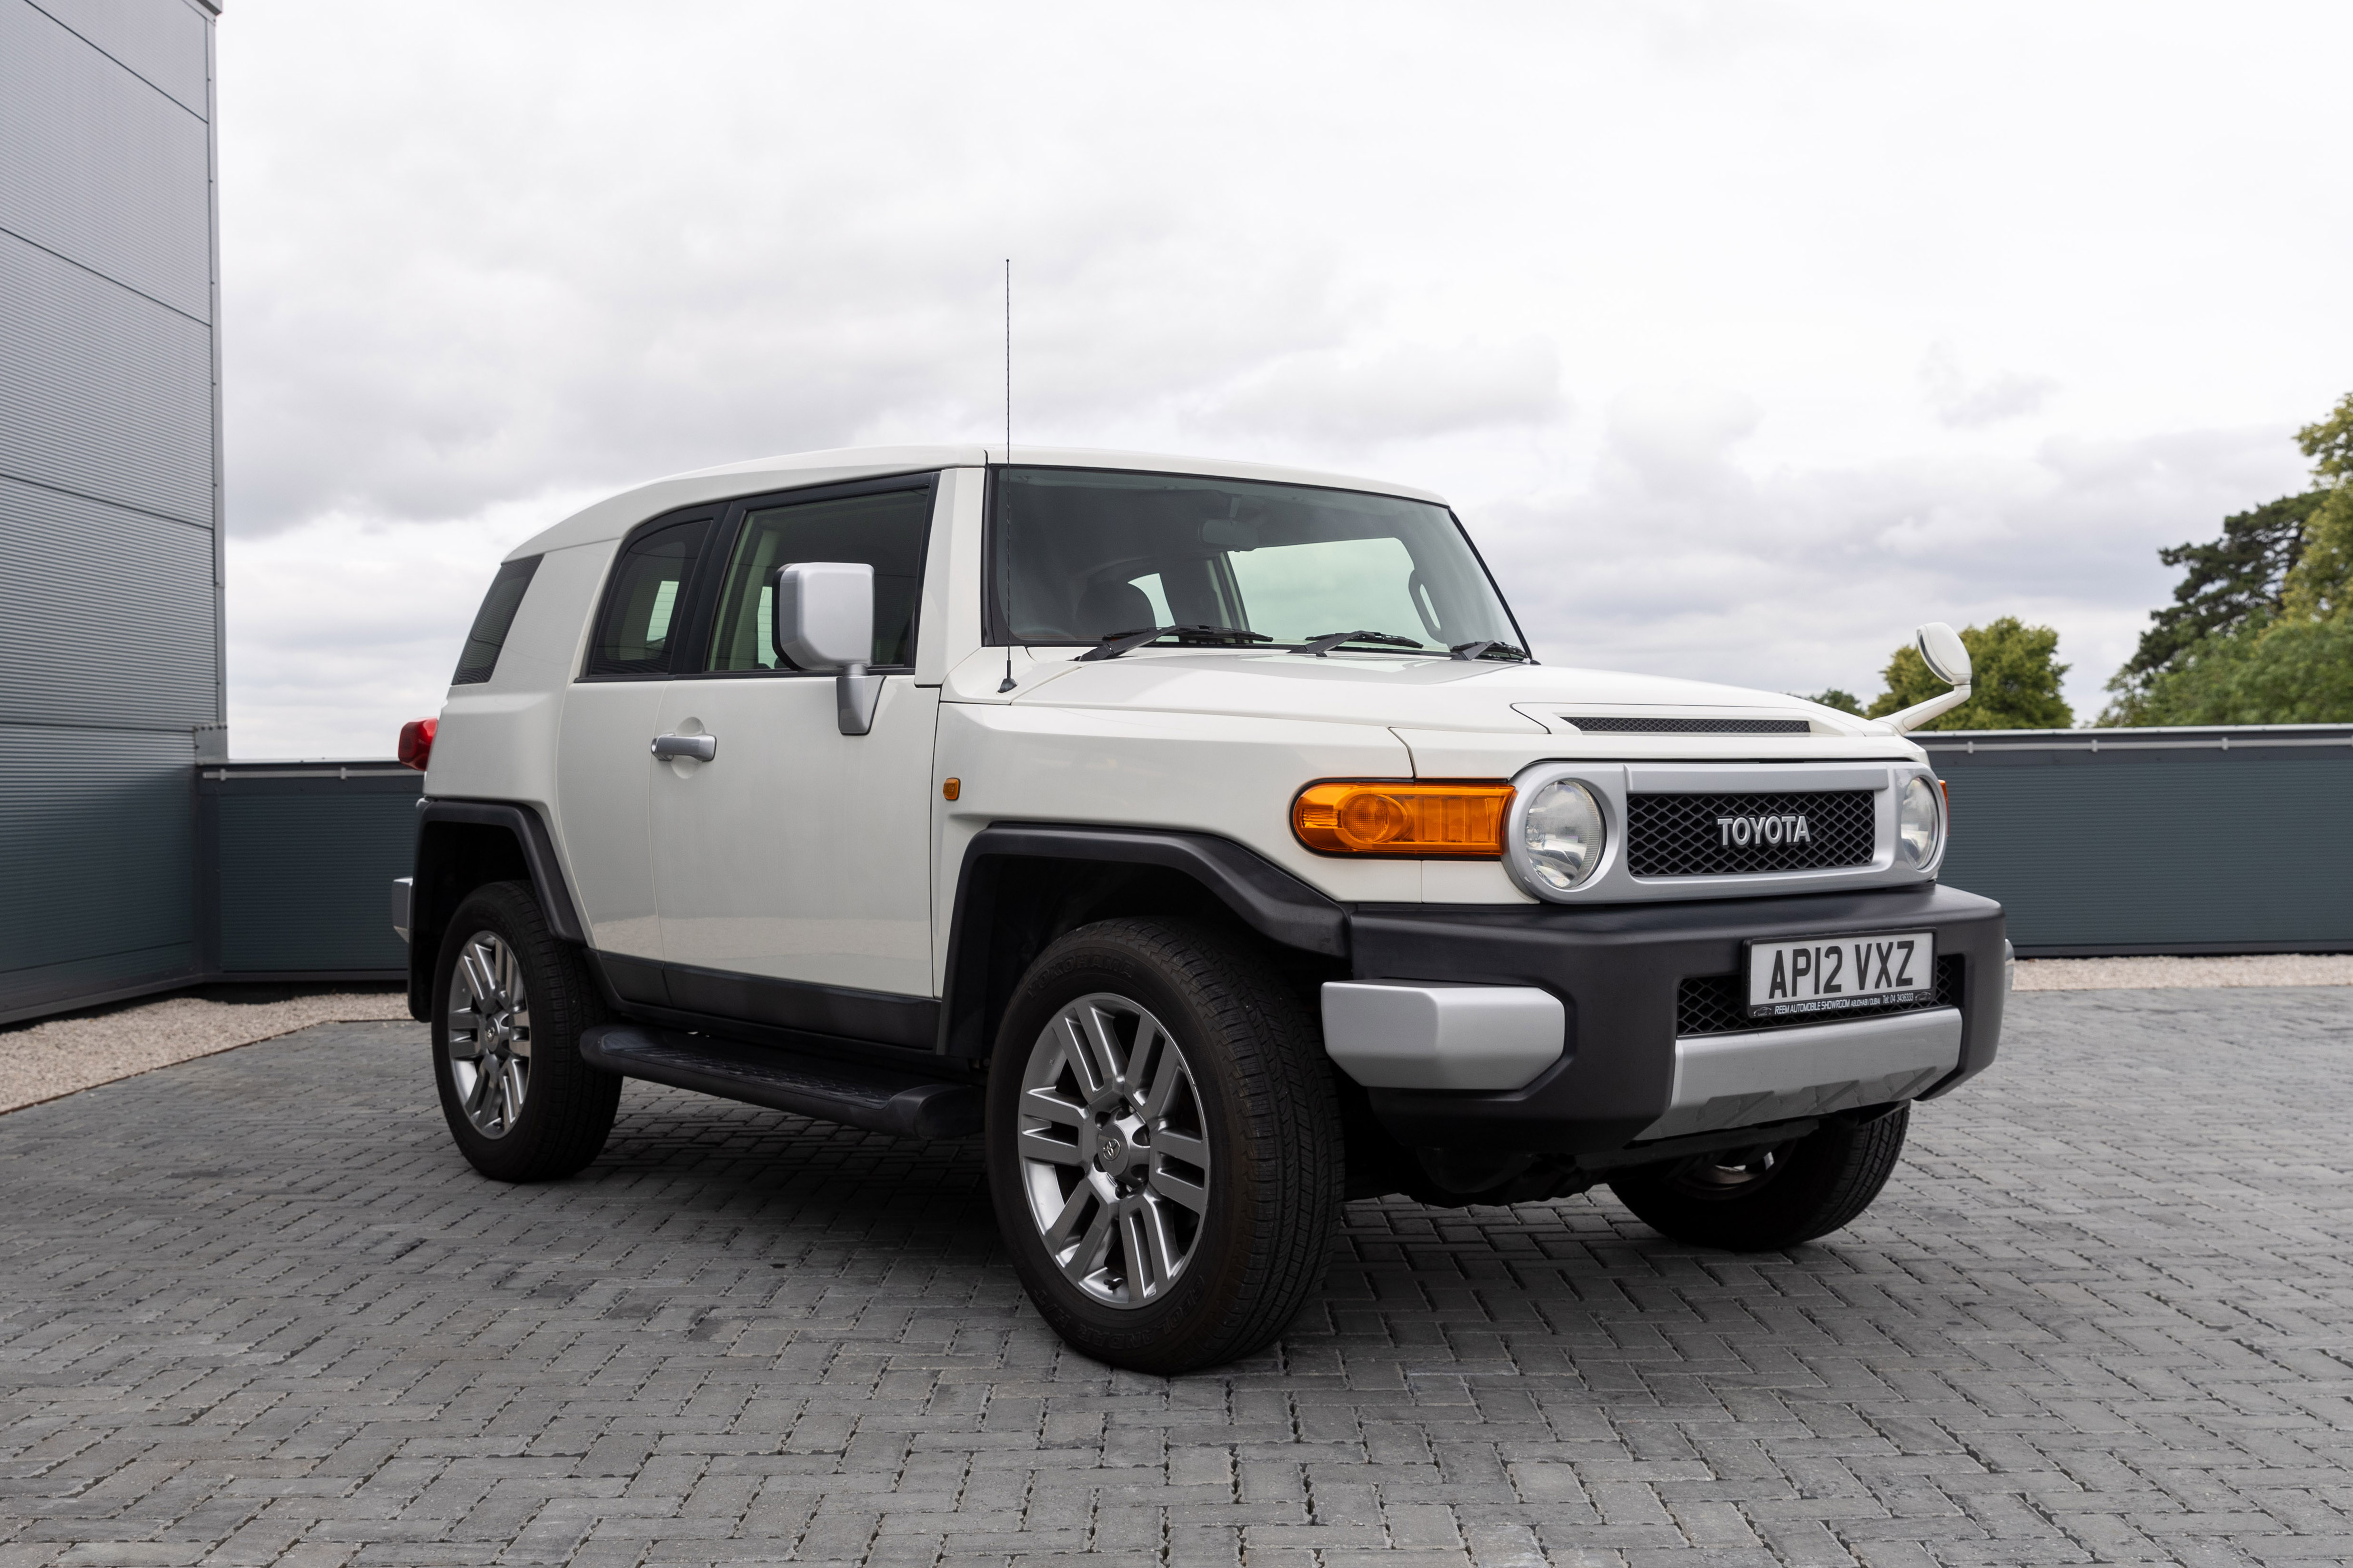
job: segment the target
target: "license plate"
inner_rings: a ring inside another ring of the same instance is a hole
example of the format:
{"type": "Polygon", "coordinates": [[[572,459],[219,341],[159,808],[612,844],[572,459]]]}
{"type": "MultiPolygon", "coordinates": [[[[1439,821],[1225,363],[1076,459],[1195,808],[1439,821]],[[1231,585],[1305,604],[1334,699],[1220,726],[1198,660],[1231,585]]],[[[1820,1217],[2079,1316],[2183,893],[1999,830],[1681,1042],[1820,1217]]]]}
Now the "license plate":
{"type": "Polygon", "coordinates": [[[1915,1001],[1933,989],[1935,933],[1923,931],[1776,941],[1754,941],[1748,943],[1746,982],[1747,1015],[1752,1017],[1867,1011],[1915,1001]]]}

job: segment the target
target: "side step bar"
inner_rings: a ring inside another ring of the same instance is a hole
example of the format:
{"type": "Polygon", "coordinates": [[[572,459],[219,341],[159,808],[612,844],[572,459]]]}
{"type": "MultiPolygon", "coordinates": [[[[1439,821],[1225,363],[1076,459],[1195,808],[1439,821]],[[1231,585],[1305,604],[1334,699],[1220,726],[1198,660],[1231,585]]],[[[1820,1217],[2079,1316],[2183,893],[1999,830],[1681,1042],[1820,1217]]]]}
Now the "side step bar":
{"type": "Polygon", "coordinates": [[[963,1137],[980,1131],[983,1102],[976,1088],[969,1083],[936,1081],[916,1074],[739,1044],[720,1038],[629,1024],[592,1026],[580,1037],[580,1054],[591,1065],[617,1074],[875,1131],[924,1139],[963,1137]]]}

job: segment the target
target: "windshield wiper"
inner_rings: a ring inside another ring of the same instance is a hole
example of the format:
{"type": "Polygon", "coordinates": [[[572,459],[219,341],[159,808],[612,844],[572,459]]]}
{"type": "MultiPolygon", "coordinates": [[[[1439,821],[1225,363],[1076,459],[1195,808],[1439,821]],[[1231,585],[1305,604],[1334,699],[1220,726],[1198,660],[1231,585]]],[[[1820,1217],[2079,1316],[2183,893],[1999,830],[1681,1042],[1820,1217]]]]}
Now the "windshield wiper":
{"type": "Polygon", "coordinates": [[[1114,658],[1161,637],[1173,636],[1181,643],[1208,646],[1272,642],[1272,637],[1240,628],[1195,624],[1150,627],[1107,635],[1100,639],[1097,647],[1077,657],[1080,662],[1114,658]]]}
{"type": "Polygon", "coordinates": [[[1358,630],[1322,634],[1314,637],[1301,646],[1299,651],[1318,658],[1325,658],[1333,648],[1350,644],[1365,644],[1416,649],[1420,649],[1425,646],[1417,639],[1377,631],[1358,630]]]}
{"type": "Polygon", "coordinates": [[[1531,658],[1525,650],[1509,643],[1490,639],[1472,641],[1452,646],[1449,650],[1452,658],[1458,660],[1473,660],[1491,658],[1525,662],[1531,658]]]}

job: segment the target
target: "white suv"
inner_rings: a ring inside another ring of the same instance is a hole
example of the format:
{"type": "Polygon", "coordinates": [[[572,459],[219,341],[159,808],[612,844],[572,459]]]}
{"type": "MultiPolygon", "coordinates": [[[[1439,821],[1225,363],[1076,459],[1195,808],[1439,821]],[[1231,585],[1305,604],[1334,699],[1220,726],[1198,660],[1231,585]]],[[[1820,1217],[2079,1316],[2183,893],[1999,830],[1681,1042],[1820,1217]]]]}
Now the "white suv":
{"type": "Polygon", "coordinates": [[[1848,1223],[1873,1199],[1900,1153],[1910,1100],[1944,1093],[1992,1061],[2007,986],[2001,910],[1936,882],[1946,834],[1943,793],[1905,730],[1967,694],[1967,658],[1947,627],[1923,628],[1921,648],[1957,691],[1879,722],[1765,691],[1539,666],[1463,529],[1440,498],[1409,487],[1256,466],[1097,452],[911,447],[773,458],[659,480],[587,509],[518,548],[493,579],[439,719],[410,725],[403,757],[427,769],[417,867],[394,895],[449,1128],[481,1173],[513,1182],[565,1176],[596,1156],[628,1076],[909,1137],[980,1136],[1003,1234],[1039,1311],[1072,1345],[1113,1363],[1165,1373],[1226,1361],[1271,1341],[1314,1290],[1343,1200],[1397,1192],[1441,1205],[1544,1200],[1604,1182],[1648,1225],[1689,1243],[1746,1249],[1787,1247],[1848,1223]]]}

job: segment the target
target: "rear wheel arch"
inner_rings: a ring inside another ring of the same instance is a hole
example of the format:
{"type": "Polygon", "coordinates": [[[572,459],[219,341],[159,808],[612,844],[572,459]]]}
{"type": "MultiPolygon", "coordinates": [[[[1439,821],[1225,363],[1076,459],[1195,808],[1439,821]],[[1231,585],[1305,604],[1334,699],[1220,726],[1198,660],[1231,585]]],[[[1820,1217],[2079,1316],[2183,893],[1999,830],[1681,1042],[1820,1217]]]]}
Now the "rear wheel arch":
{"type": "Polygon", "coordinates": [[[559,940],[580,944],[586,938],[545,824],[533,808],[508,803],[445,800],[427,797],[422,804],[410,899],[408,1000],[411,1016],[422,1021],[432,1017],[433,969],[450,917],[473,891],[493,882],[516,881],[530,884],[549,931],[559,940]]]}

